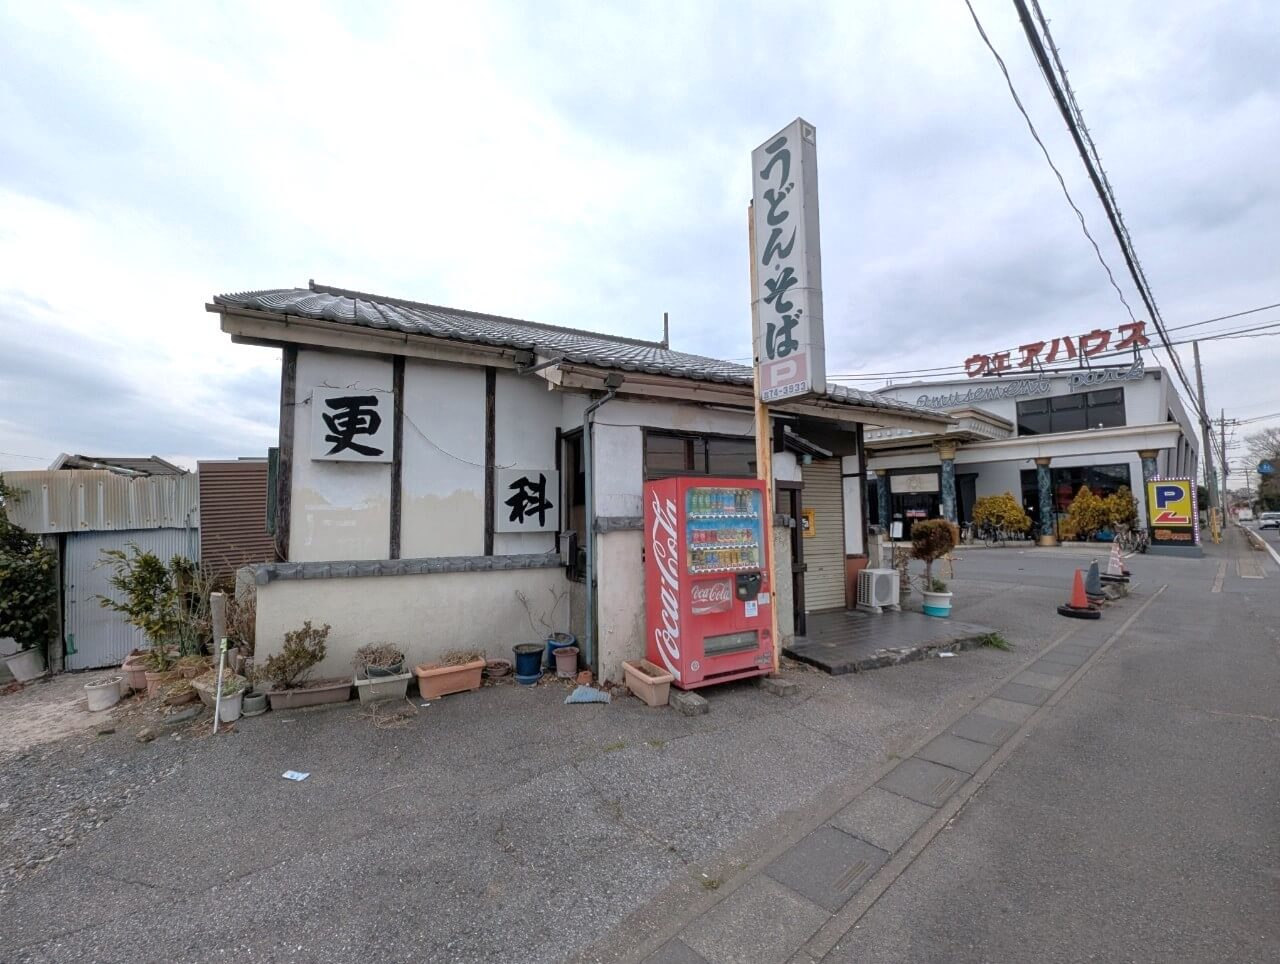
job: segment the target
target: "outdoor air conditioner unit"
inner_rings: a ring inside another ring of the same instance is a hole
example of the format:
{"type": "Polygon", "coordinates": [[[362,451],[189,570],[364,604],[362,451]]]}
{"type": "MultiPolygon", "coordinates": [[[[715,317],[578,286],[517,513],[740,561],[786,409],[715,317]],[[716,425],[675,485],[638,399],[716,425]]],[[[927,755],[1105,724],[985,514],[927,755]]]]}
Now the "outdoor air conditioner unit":
{"type": "Polygon", "coordinates": [[[893,568],[867,568],[859,572],[858,579],[856,608],[861,611],[879,614],[885,610],[900,611],[899,598],[899,573],[893,568]]]}

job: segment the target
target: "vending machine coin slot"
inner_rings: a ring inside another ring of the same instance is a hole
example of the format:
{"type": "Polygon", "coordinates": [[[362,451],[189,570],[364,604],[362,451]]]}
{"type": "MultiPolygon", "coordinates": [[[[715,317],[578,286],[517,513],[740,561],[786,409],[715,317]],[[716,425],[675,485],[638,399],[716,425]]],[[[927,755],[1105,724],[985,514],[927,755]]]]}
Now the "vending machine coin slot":
{"type": "Polygon", "coordinates": [[[744,601],[756,599],[760,591],[761,581],[761,574],[757,572],[738,573],[735,578],[735,585],[736,598],[744,601]]]}

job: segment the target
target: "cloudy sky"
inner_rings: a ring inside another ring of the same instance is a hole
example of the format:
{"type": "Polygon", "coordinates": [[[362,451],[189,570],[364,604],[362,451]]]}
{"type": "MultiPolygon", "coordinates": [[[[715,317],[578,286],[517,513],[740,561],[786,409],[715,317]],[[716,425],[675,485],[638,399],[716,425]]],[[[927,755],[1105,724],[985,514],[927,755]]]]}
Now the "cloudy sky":
{"type": "MultiPolygon", "coordinates": [[[[323,283],[640,337],[660,338],[662,311],[670,311],[676,348],[746,360],[750,350],[745,214],[751,149],[798,114],[818,127],[829,372],[862,373],[957,364],[972,353],[1128,321],[960,0],[807,4],[689,3],[123,4],[95,3],[0,3],[0,469],[34,468],[61,452],[162,455],[183,460],[262,454],[274,437],[278,354],[230,344],[203,306],[217,292],[323,283]]],[[[1279,301],[1280,109],[1280,8],[1273,2],[1042,0],[1167,324],[1176,325],[1279,301]]],[[[1123,265],[1007,0],[974,3],[1113,269],[1123,265]]],[[[1275,376],[1280,340],[1260,337],[1205,345],[1208,404],[1240,419],[1280,412],[1275,376]]],[[[1280,308],[1245,321],[1280,319],[1280,308]]]]}

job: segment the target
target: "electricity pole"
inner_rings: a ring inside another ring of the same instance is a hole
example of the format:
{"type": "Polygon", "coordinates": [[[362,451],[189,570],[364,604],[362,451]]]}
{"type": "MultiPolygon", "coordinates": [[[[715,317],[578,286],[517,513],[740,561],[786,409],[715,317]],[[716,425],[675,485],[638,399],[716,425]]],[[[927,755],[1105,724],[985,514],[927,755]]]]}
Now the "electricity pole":
{"type": "MultiPolygon", "coordinates": [[[[1208,408],[1204,407],[1204,374],[1199,363],[1199,342],[1192,342],[1192,350],[1196,356],[1196,393],[1199,397],[1199,416],[1201,416],[1201,439],[1203,443],[1201,449],[1204,454],[1204,482],[1208,487],[1208,505],[1216,506],[1220,513],[1220,523],[1213,526],[1213,513],[1210,511],[1210,530],[1216,543],[1222,527],[1226,526],[1226,495],[1217,495],[1217,475],[1213,468],[1213,427],[1208,420],[1208,408]]],[[[1222,467],[1226,468],[1226,449],[1222,449],[1222,467]]],[[[1221,482],[1226,484],[1225,477],[1221,482]]]]}
{"type": "MultiPolygon", "coordinates": [[[[1225,408],[1220,411],[1220,436],[1223,465],[1222,464],[1223,473],[1222,486],[1219,494],[1224,493],[1228,485],[1228,465],[1225,427],[1226,429],[1225,408]]],[[[1225,519],[1225,496],[1222,505],[1222,509],[1225,519]]]]}
{"type": "MultiPolygon", "coordinates": [[[[1212,453],[1211,438],[1212,430],[1206,405],[1199,346],[1198,341],[1193,341],[1194,360],[1199,406],[1205,476],[1211,505],[1219,504],[1215,467],[1212,453]]],[[[1223,458],[1225,463],[1226,454],[1224,449],[1223,458]]]]}

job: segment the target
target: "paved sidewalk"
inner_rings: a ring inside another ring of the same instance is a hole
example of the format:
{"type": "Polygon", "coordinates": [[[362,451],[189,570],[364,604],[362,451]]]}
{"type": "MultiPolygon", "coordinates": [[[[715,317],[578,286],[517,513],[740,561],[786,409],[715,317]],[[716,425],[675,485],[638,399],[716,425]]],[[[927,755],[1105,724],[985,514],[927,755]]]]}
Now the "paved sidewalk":
{"type": "Polygon", "coordinates": [[[1061,621],[1060,634],[1045,650],[1006,677],[980,704],[947,720],[940,732],[905,756],[878,769],[869,779],[832,796],[801,817],[792,816],[763,832],[777,835],[776,843],[729,881],[675,886],[625,924],[633,943],[596,946],[581,960],[641,962],[648,964],[814,962],[827,954],[997,768],[1084,673],[1161,594],[1158,589],[1112,606],[1103,621],[1061,621]]]}

